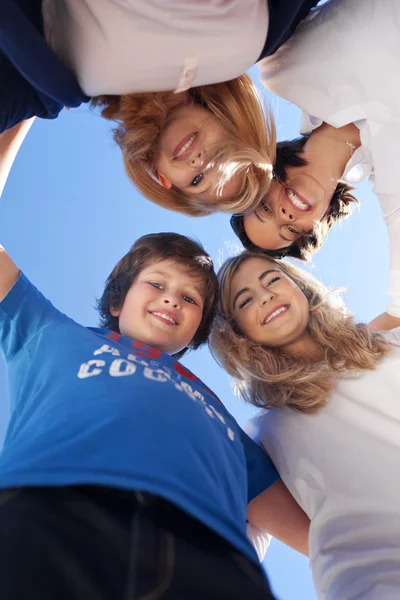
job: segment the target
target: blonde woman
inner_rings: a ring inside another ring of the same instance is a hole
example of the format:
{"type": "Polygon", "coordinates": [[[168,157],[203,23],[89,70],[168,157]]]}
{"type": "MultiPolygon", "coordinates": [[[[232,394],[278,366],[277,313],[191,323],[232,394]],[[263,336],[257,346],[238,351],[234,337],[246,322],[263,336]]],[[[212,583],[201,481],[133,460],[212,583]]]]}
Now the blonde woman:
{"type": "Polygon", "coordinates": [[[170,92],[147,94],[133,94],[120,97],[104,96],[96,99],[95,104],[102,106],[102,116],[118,122],[115,138],[121,148],[128,176],[144,196],[161,206],[193,216],[205,215],[217,210],[240,212],[253,208],[269,187],[275,155],[275,131],[272,119],[265,110],[256,88],[247,74],[228,82],[197,88],[178,94],[170,92]]]}
{"type": "Polygon", "coordinates": [[[268,452],[287,487],[311,520],[309,542],[311,566],[318,598],[329,600],[393,600],[398,598],[400,586],[400,418],[400,318],[384,313],[369,325],[356,324],[338,295],[331,293],[312,276],[282,261],[248,251],[227,261],[220,271],[220,307],[211,341],[212,350],[218,361],[233,377],[245,399],[265,409],[249,423],[248,431],[268,452]],[[387,330],[379,334],[376,329],[387,330]]]}
{"type": "Polygon", "coordinates": [[[263,197],[269,186],[271,166],[274,158],[274,136],[269,134],[269,123],[263,124],[263,113],[252,84],[242,73],[260,59],[273,53],[290,37],[300,21],[306,16],[318,0],[263,0],[185,1],[161,2],[154,0],[3,0],[0,5],[0,133],[31,117],[56,118],[64,106],[75,107],[90,100],[105,107],[103,115],[119,122],[117,139],[121,146],[128,174],[141,192],[160,205],[192,215],[206,214],[218,209],[240,212],[256,206],[255,197],[263,197]],[[179,111],[175,106],[193,101],[198,111],[184,142],[185,135],[166,147],[168,165],[186,168],[164,172],[158,168],[156,157],[162,143],[157,138],[174,110],[174,120],[179,111]],[[210,134],[202,135],[208,128],[211,115],[215,117],[210,134]],[[208,84],[215,84],[215,92],[201,89],[208,84]],[[174,155],[190,142],[185,155],[174,155]]]}

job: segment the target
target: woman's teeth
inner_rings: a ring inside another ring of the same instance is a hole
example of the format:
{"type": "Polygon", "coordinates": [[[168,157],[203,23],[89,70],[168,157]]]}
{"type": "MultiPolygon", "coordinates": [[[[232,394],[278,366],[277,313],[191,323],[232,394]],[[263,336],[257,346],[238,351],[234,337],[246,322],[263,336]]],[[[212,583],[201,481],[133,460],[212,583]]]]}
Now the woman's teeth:
{"type": "Polygon", "coordinates": [[[284,306],[279,308],[270,315],[268,317],[264,322],[264,325],[271,321],[274,318],[281,313],[286,311],[289,308],[286,306],[284,306]]]}
{"type": "Polygon", "coordinates": [[[179,151],[179,152],[175,154],[175,158],[178,158],[187,151],[197,136],[197,133],[196,133],[191,136],[191,137],[184,145],[179,151]]]}
{"type": "Polygon", "coordinates": [[[298,197],[293,191],[289,189],[287,193],[288,193],[289,200],[290,200],[292,204],[300,210],[304,211],[309,209],[309,205],[301,201],[298,197]]]}

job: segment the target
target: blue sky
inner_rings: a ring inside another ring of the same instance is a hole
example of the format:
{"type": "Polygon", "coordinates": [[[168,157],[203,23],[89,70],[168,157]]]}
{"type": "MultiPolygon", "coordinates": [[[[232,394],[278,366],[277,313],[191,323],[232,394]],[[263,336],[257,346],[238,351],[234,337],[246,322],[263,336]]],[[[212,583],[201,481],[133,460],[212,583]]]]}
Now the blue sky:
{"type": "MultiPolygon", "coordinates": [[[[150,203],[138,194],[125,176],[119,150],[110,137],[110,125],[86,107],[71,111],[64,111],[56,121],[38,121],[33,125],[14,166],[0,203],[0,242],[9,252],[17,264],[43,293],[61,310],[84,325],[96,325],[99,320],[94,309],[95,299],[101,294],[104,281],[115,264],[137,237],[149,232],[176,231],[199,239],[214,259],[216,266],[239,247],[229,225],[229,216],[220,214],[200,219],[191,218],[166,211],[150,203]]],[[[388,249],[386,232],[378,204],[367,181],[359,187],[360,209],[329,235],[329,239],[309,268],[329,286],[349,288],[346,294],[348,304],[358,320],[369,320],[385,309],[388,283],[388,249]]],[[[276,595],[281,600],[313,600],[315,596],[306,558],[273,540],[265,564],[276,595]]],[[[253,409],[234,396],[228,376],[216,365],[207,350],[203,349],[186,357],[183,362],[212,388],[241,424],[252,414],[253,409]]],[[[295,137],[298,133],[299,112],[296,107],[266,94],[278,122],[278,139],[295,137]]],[[[6,373],[0,358],[0,443],[3,437],[8,417],[6,373]]],[[[257,72],[255,68],[250,72],[257,82],[257,72]]]]}

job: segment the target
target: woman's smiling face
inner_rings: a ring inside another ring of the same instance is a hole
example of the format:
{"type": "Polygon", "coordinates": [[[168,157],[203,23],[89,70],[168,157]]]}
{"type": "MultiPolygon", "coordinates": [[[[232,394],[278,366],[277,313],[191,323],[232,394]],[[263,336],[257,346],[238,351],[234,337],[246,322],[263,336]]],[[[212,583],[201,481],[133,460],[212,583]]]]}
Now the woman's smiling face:
{"type": "Polygon", "coordinates": [[[309,316],[309,304],[306,297],[297,285],[272,262],[263,258],[254,257],[246,260],[242,263],[232,278],[229,294],[229,310],[243,334],[256,343],[272,347],[285,347],[297,344],[309,336],[308,330],[309,316]]]}
{"type": "Polygon", "coordinates": [[[162,185],[167,188],[173,186],[178,188],[187,195],[195,197],[207,203],[212,204],[224,199],[234,198],[239,193],[243,177],[239,174],[234,175],[224,186],[220,192],[215,189],[222,177],[217,168],[210,166],[216,155],[224,146],[228,137],[227,133],[214,115],[203,107],[195,103],[186,103],[180,105],[171,111],[159,139],[158,156],[156,166],[159,179],[162,185]]]}

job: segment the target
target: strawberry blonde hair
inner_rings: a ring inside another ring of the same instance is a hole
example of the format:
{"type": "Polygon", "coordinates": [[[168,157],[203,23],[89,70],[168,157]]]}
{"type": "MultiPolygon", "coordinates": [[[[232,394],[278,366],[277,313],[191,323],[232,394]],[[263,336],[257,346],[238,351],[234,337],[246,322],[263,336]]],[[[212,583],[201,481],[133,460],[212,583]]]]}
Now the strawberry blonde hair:
{"type": "Polygon", "coordinates": [[[160,206],[192,216],[203,216],[219,210],[234,213],[240,213],[254,209],[269,189],[275,157],[276,136],[273,118],[262,101],[256,88],[249,76],[243,75],[231,81],[194,88],[188,92],[193,102],[200,104],[212,113],[227,132],[227,143],[214,162],[221,174],[221,186],[237,173],[242,173],[242,184],[236,197],[232,199],[222,199],[212,206],[191,195],[187,195],[174,186],[170,190],[163,188],[156,178],[156,162],[159,136],[163,129],[168,113],[177,103],[177,96],[172,92],[163,92],[109,96],[100,96],[92,100],[92,105],[101,107],[103,117],[118,122],[113,137],[121,149],[126,171],[132,182],[145,197],[160,206]]]}
{"type": "Polygon", "coordinates": [[[344,371],[373,370],[382,359],[394,347],[378,333],[369,331],[367,325],[355,322],[338,293],[329,292],[325,286],[310,274],[297,268],[285,261],[271,258],[260,252],[245,251],[241,254],[227,260],[221,268],[218,275],[220,287],[218,308],[209,343],[212,354],[223,368],[233,377],[238,390],[244,399],[258,407],[269,408],[289,407],[303,413],[314,413],[326,404],[329,394],[344,371]],[[323,358],[320,362],[311,362],[304,358],[286,354],[282,348],[267,347],[251,340],[242,333],[231,314],[230,305],[230,293],[232,280],[241,265],[252,258],[261,258],[273,264],[275,268],[289,277],[300,289],[307,299],[310,307],[309,332],[321,350],[323,358]]]}

